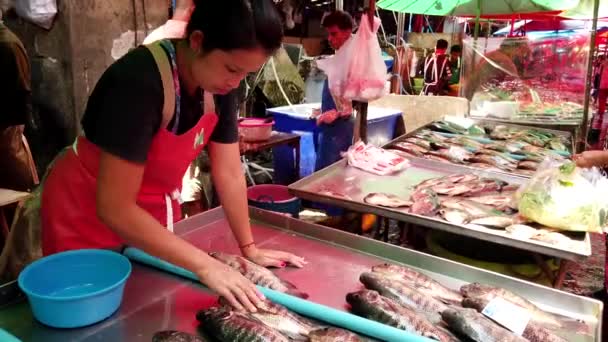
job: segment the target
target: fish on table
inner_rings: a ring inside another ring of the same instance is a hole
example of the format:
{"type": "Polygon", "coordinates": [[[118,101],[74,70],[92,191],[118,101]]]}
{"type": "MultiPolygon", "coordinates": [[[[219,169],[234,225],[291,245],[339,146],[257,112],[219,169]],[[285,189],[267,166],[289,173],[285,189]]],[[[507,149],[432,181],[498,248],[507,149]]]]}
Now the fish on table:
{"type": "Polygon", "coordinates": [[[447,323],[451,330],[463,335],[476,342],[526,342],[527,340],[498,325],[473,309],[466,308],[451,307],[441,313],[442,319],[447,323]]]}
{"type": "Polygon", "coordinates": [[[256,285],[264,286],[277,291],[287,293],[302,298],[308,298],[308,295],[299,290],[292,284],[280,278],[267,268],[258,265],[240,256],[218,252],[211,252],[209,255],[226,264],[240,273],[256,285]]]}
{"type": "Polygon", "coordinates": [[[362,342],[363,340],[358,335],[347,330],[331,327],[327,327],[329,328],[324,328],[313,331],[309,334],[309,338],[308,342],[362,342]]]}
{"type": "Polygon", "coordinates": [[[442,342],[457,341],[457,339],[448,332],[437,326],[429,321],[426,316],[410,308],[404,307],[392,299],[382,296],[378,292],[371,290],[362,290],[360,291],[347,294],[346,299],[354,313],[361,316],[387,325],[442,342]]]}
{"type": "Polygon", "coordinates": [[[541,309],[531,302],[524,298],[503,288],[495,287],[478,283],[470,283],[472,284],[463,285],[460,290],[461,294],[466,298],[481,299],[481,301],[467,301],[463,300],[463,304],[467,303],[473,305],[477,305],[485,307],[491,300],[498,297],[528,310],[532,316],[532,321],[548,328],[559,328],[563,327],[562,317],[545,311],[541,309]]]}
{"type": "Polygon", "coordinates": [[[406,207],[410,207],[413,203],[412,201],[400,198],[400,197],[393,194],[383,193],[370,193],[364,197],[363,201],[368,204],[386,207],[395,208],[406,207]]]}
{"type": "Polygon", "coordinates": [[[427,188],[422,188],[424,189],[417,190],[411,195],[411,199],[413,203],[411,207],[410,212],[414,214],[429,216],[434,216],[437,212],[439,208],[439,198],[435,192],[427,188]]]}
{"type": "Polygon", "coordinates": [[[207,340],[201,337],[184,332],[180,331],[172,330],[166,330],[160,331],[155,333],[152,338],[152,342],[206,342],[207,340]]]}
{"type": "MultiPolygon", "coordinates": [[[[522,335],[525,338],[530,341],[547,342],[566,342],[566,340],[554,333],[548,329],[534,322],[529,322],[526,327],[522,335]]],[[[477,310],[478,312],[482,312],[488,303],[484,299],[480,298],[466,298],[462,300],[463,307],[470,308],[477,310]]]]}
{"type": "Polygon", "coordinates": [[[408,285],[401,281],[386,278],[380,274],[372,272],[365,272],[360,275],[360,280],[367,289],[376,291],[385,297],[392,299],[400,304],[421,312],[433,323],[437,323],[441,322],[441,318],[440,313],[449,307],[441,301],[408,285]]]}
{"type": "Polygon", "coordinates": [[[326,327],[309,319],[301,316],[278,304],[276,304],[270,301],[265,301],[258,307],[258,311],[247,313],[247,315],[260,321],[270,327],[278,331],[289,338],[295,340],[307,340],[309,335],[313,331],[326,327]]]}
{"type": "Polygon", "coordinates": [[[199,311],[196,316],[198,321],[202,323],[202,327],[205,332],[223,342],[290,342],[289,338],[258,320],[247,315],[247,314],[234,311],[227,307],[213,307],[208,309],[199,311]]]}
{"type": "Polygon", "coordinates": [[[441,284],[428,276],[409,267],[385,263],[385,264],[376,265],[372,267],[372,272],[377,273],[389,279],[401,281],[422,292],[432,296],[446,303],[460,303],[462,300],[462,295],[458,292],[445,287],[441,284]]]}

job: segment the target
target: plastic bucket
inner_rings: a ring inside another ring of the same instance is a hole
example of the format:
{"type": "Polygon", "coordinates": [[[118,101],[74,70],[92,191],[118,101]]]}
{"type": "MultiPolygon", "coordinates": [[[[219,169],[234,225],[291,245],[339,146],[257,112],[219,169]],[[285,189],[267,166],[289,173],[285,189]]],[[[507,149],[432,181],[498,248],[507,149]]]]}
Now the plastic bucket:
{"type": "Polygon", "coordinates": [[[272,184],[262,184],[249,187],[247,193],[249,205],[262,209],[277,212],[289,214],[293,217],[298,218],[301,206],[301,200],[289,193],[287,186],[272,184]]]}

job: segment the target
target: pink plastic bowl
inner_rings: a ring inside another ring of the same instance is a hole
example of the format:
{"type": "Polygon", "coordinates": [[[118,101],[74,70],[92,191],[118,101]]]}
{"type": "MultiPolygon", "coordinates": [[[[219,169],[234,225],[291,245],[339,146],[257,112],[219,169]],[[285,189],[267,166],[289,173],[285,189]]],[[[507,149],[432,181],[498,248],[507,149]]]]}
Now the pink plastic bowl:
{"type": "Polygon", "coordinates": [[[272,126],[274,125],[274,121],[266,122],[266,119],[251,118],[242,119],[239,123],[239,133],[243,138],[244,142],[256,142],[265,141],[269,139],[272,133],[272,126]]]}

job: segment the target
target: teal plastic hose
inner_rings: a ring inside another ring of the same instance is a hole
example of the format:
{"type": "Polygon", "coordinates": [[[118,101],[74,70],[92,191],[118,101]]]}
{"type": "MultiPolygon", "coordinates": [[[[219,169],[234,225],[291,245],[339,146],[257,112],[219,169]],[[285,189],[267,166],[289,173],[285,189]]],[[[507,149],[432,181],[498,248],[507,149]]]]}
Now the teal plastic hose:
{"type": "MultiPolygon", "coordinates": [[[[433,340],[417,335],[373,321],[322,305],[263,287],[257,286],[260,290],[269,300],[282,305],[295,312],[319,320],[323,321],[335,326],[344,328],[367,336],[385,341],[432,342],[433,340]]],[[[198,279],[194,273],[152,256],[138,249],[129,247],[124,250],[123,254],[131,260],[157,268],[161,270],[194,280],[198,282],[198,279]]]]}

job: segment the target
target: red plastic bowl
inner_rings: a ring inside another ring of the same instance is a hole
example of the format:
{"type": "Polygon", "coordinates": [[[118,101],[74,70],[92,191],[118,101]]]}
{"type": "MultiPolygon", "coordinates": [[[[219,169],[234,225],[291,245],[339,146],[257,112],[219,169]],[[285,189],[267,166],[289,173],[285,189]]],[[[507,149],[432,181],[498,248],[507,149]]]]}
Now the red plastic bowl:
{"type": "Polygon", "coordinates": [[[251,118],[240,119],[239,126],[239,133],[243,138],[244,142],[256,142],[265,141],[269,139],[272,133],[272,126],[274,125],[274,121],[269,122],[265,119],[251,118]]]}

